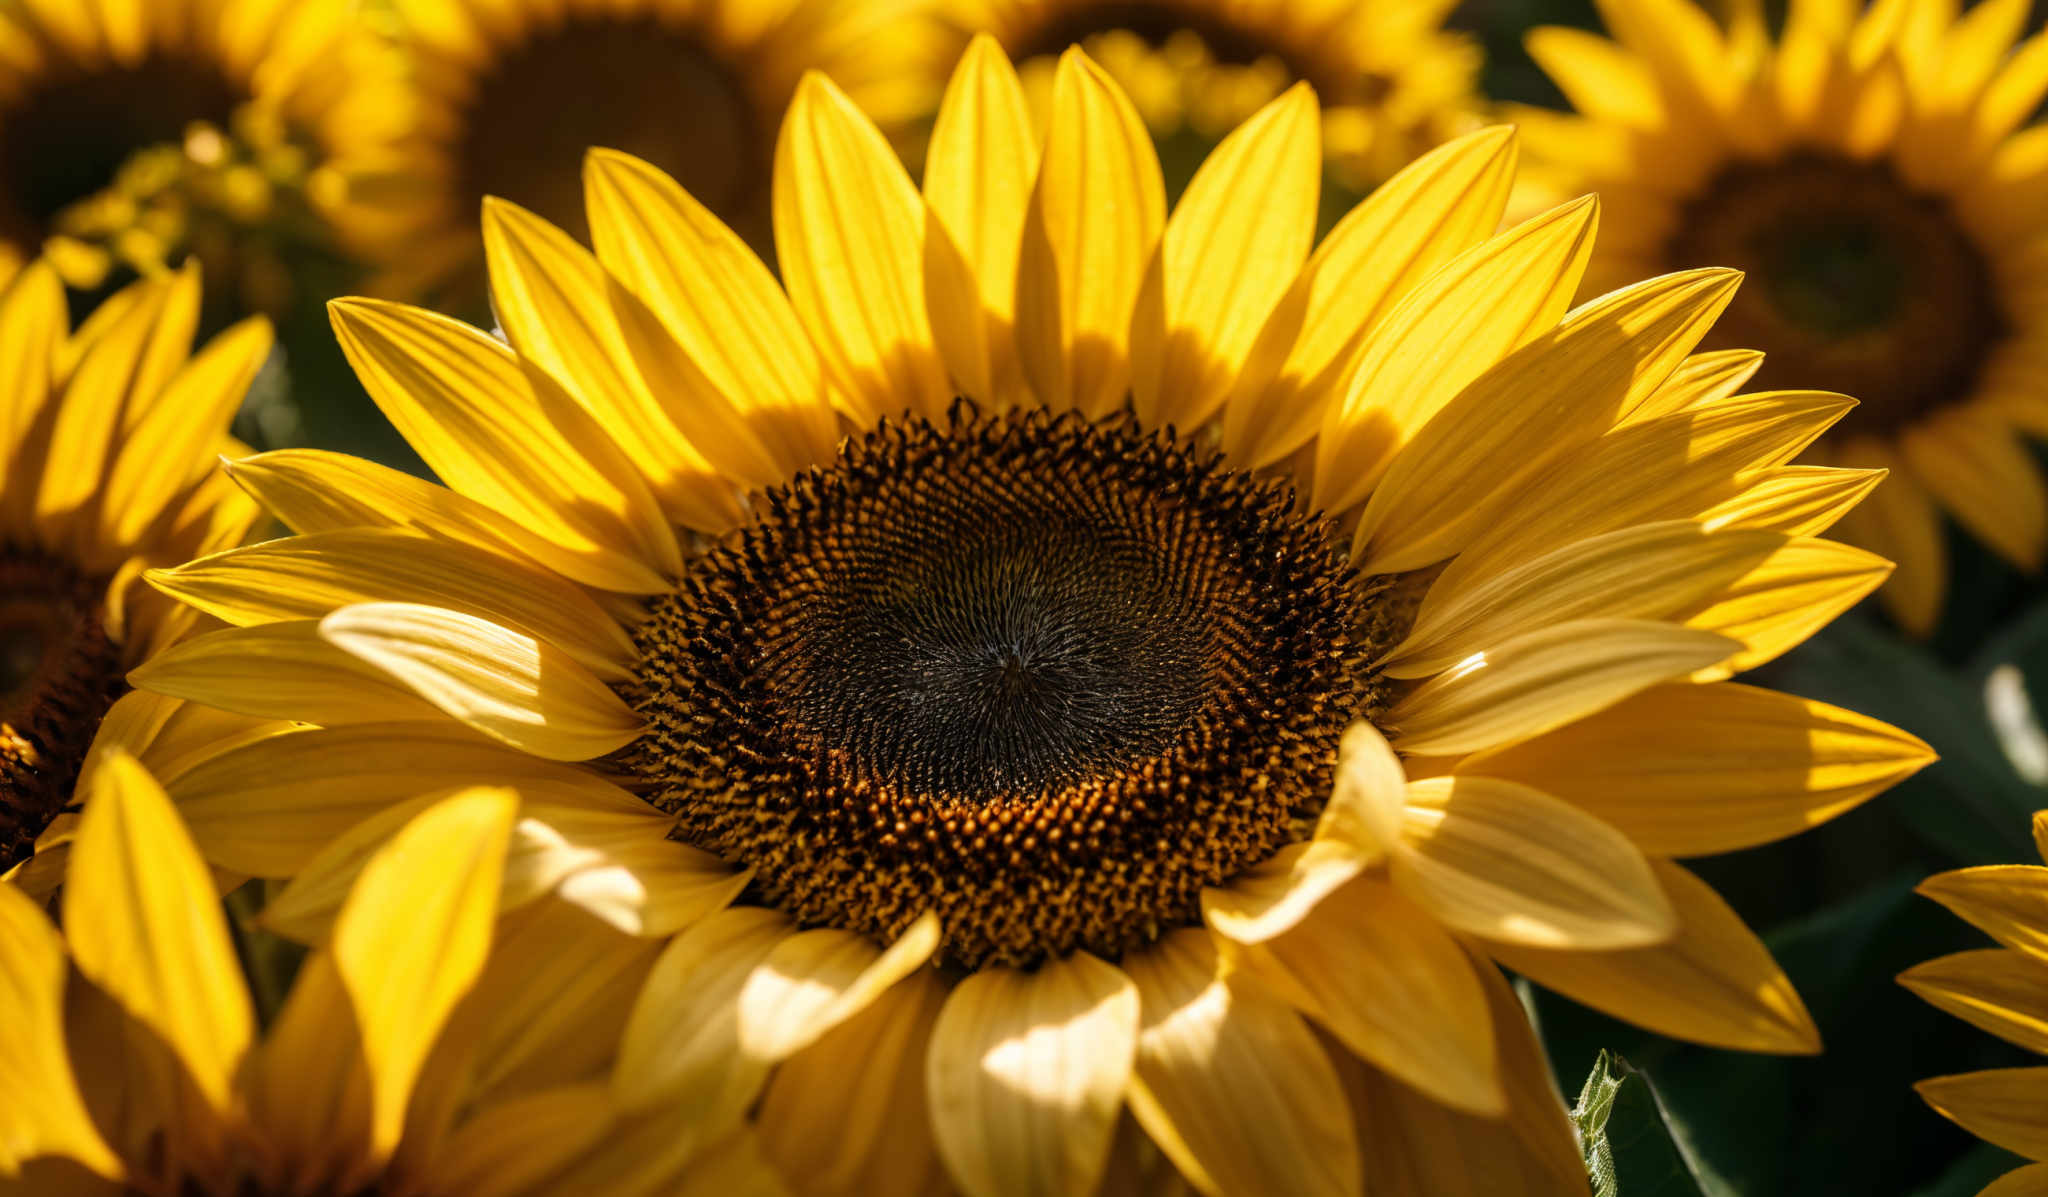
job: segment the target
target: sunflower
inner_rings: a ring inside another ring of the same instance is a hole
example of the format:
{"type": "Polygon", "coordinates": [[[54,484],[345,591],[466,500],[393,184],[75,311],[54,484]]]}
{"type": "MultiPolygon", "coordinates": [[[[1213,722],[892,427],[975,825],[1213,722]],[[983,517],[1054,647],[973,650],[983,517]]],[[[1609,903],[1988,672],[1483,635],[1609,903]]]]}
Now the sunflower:
{"type": "MultiPolygon", "coordinates": [[[[1989,935],[2002,947],[1960,952],[1915,966],[1899,976],[1900,983],[1937,1007],[2032,1052],[2048,1054],[2048,902],[2048,868],[2024,865],[1995,865],[1956,870],[1931,877],[1917,889],[1989,935]]],[[[2048,1161],[2048,1066],[1984,1071],[1926,1080],[1915,1087],[1931,1107],[1973,1134],[2034,1161],[2048,1161]]],[[[2048,1162],[2038,1162],[2006,1174],[1984,1189],[1979,1197],[2022,1197],[2048,1191],[2048,1162]]],[[[2048,860],[2048,812],[2038,812],[2033,819],[2034,841],[2048,860]]]]}
{"type": "Polygon", "coordinates": [[[931,9],[962,43],[975,31],[993,34],[1017,65],[1036,114],[1048,112],[1059,58],[1068,45],[1081,45],[1126,90],[1162,147],[1169,172],[1183,157],[1191,168],[1207,148],[1297,81],[1312,84],[1323,106],[1324,165],[1337,183],[1354,192],[1366,190],[1437,144],[1477,126],[1479,51],[1466,37],[1443,30],[1450,0],[1409,3],[1390,0],[1041,0],[929,0],[931,9]]]}
{"type": "Polygon", "coordinates": [[[1708,344],[1761,349],[1760,384],[1823,386],[1858,396],[1864,407],[1807,454],[1812,463],[1891,469],[1892,479],[1842,524],[1842,536],[1898,562],[1882,601],[1901,627],[1924,637],[1941,617],[1947,570],[1941,511],[2013,565],[2033,571],[2048,548],[2048,485],[2020,436],[2048,432],[2048,318],[2035,300],[2048,233],[2048,126],[2021,128],[2048,93],[2048,37],[2014,46],[2028,7],[2012,0],[1976,4],[1964,18],[1937,0],[1879,4],[1860,14],[1833,0],[1794,0],[1775,46],[1751,6],[1739,5],[1726,34],[1704,13],[1681,0],[1645,4],[1602,3],[1617,43],[1567,28],[1536,30],[1528,48],[1584,115],[1521,110],[1513,114],[1553,186],[1601,192],[1609,230],[1588,277],[1598,286],[1661,270],[1712,264],[1741,267],[1751,278],[1708,344]]]}
{"type": "Polygon", "coordinates": [[[475,261],[478,209],[485,195],[508,198],[583,236],[581,161],[591,145],[611,145],[638,155],[683,181],[716,215],[765,253],[770,243],[770,179],[776,133],[802,73],[813,68],[829,74],[886,124],[898,123],[927,105],[934,70],[916,68],[927,41],[922,23],[902,20],[906,5],[898,0],[795,0],[765,5],[736,0],[621,0],[617,3],[564,5],[554,0],[399,0],[398,15],[422,96],[421,145],[440,220],[387,290],[414,291],[422,280],[444,280],[475,261]]]}
{"type": "Polygon", "coordinates": [[[96,288],[115,264],[149,274],[193,252],[203,260],[223,299],[231,293],[240,310],[281,310],[290,296],[290,270],[314,259],[391,253],[394,238],[420,219],[401,189],[367,187],[370,177],[406,173],[401,143],[411,113],[395,57],[347,0],[199,0],[171,6],[139,0],[84,5],[72,0],[23,0],[0,13],[0,263],[13,266],[45,246],[71,285],[96,288]]]}
{"type": "Polygon", "coordinates": [[[263,317],[249,317],[188,358],[201,303],[198,272],[189,268],[118,291],[75,333],[69,328],[65,292],[52,265],[39,260],[19,272],[0,301],[0,583],[0,872],[41,893],[54,884],[69,833],[78,773],[104,720],[114,741],[139,750],[161,738],[160,751],[174,757],[196,744],[212,744],[244,722],[147,696],[131,701],[122,717],[109,719],[128,670],[195,627],[194,613],[139,583],[142,570],[243,543],[263,514],[212,469],[220,453],[241,451],[226,435],[227,424],[271,346],[272,332],[263,317]]]}
{"type": "MultiPolygon", "coordinates": [[[[0,1108],[0,1192],[47,1192],[93,1173],[128,1193],[242,1196],[253,1193],[647,1192],[674,1172],[592,1084],[519,1089],[563,1071],[547,1037],[587,1011],[553,962],[564,954],[583,967],[649,956],[635,941],[589,947],[589,918],[523,920],[498,934],[494,927],[517,805],[509,794],[479,788],[442,799],[414,816],[365,862],[340,907],[329,941],[311,955],[268,1031],[261,1036],[210,874],[162,788],[133,758],[116,752],[96,767],[64,896],[61,934],[21,891],[0,883],[0,968],[12,983],[0,992],[0,1038],[12,1093],[35,1095],[0,1108]],[[548,1001],[497,1001],[508,972],[548,1001]]],[[[707,1150],[695,1166],[765,1165],[741,1143],[707,1150]]]]}
{"type": "Polygon", "coordinates": [[[233,475],[300,535],[149,574],[161,589],[237,626],[190,640],[132,675],[144,689],[315,728],[242,746],[208,769],[222,820],[256,809],[245,838],[420,790],[489,781],[546,799],[571,836],[604,813],[615,865],[557,894],[675,934],[629,1017],[611,1092],[624,1109],[715,1119],[756,1099],[766,1149],[804,1192],[1089,1190],[1114,1167],[1117,1192],[1177,1173],[1209,1192],[1582,1193],[1585,1173],[1537,1044],[1495,963],[1670,1035],[1757,1051],[1813,1051],[1813,1024],[1761,944],[1708,888],[1671,860],[1785,837],[1855,805],[1930,759],[1918,740],[1849,712],[1725,680],[1784,651],[1883,581],[1886,562],[1815,537],[1877,481],[1873,472],[1784,465],[1851,405],[1815,391],[1737,395],[1746,357],[1693,351],[1737,283],[1725,269],[1660,277],[1566,312],[1595,235],[1590,199],[1493,236],[1515,173],[1512,131],[1493,128],[1443,146],[1385,183],[1310,253],[1321,181],[1318,102],[1297,84],[1221,142],[1169,219],[1157,157],[1134,105],[1082,50],[1064,54],[1042,145],[1008,56],[985,37],[967,51],[937,117],[922,196],[858,106],[820,75],[799,86],[776,151],[775,230],[787,292],[737,236],[658,169],[610,150],[587,160],[594,254],[525,209],[492,201],[484,223],[502,339],[402,304],[337,301],[335,328],[369,391],[449,488],[336,455],[287,450],[234,463],[233,475]],[[598,774],[627,786],[641,811],[575,799],[570,779],[598,774]]]}

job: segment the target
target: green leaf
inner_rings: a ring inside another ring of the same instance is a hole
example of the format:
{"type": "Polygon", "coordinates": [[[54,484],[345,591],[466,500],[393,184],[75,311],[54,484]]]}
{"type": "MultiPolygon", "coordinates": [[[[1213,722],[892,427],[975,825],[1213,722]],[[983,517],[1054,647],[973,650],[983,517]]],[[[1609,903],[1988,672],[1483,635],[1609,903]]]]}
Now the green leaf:
{"type": "Polygon", "coordinates": [[[1583,1087],[1573,1114],[1596,1197],[1708,1197],[1697,1169],[1673,1125],[1651,1080],[1618,1056],[1602,1050],[1583,1087]]]}

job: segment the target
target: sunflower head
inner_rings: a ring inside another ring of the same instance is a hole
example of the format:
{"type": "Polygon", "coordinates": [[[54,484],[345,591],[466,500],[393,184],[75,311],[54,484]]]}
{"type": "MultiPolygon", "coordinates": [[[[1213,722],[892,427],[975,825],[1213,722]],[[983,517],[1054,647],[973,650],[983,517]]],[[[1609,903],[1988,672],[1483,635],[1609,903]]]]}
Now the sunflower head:
{"type": "Polygon", "coordinates": [[[281,310],[290,299],[292,273],[384,251],[391,227],[418,219],[407,201],[357,186],[361,176],[393,170],[409,114],[403,79],[389,49],[361,16],[339,0],[315,0],[276,11],[258,0],[205,0],[176,14],[147,5],[84,6],[57,0],[31,0],[0,17],[0,31],[12,46],[0,95],[0,239],[18,259],[48,245],[52,261],[75,287],[97,288],[113,268],[147,274],[194,255],[219,282],[218,300],[237,310],[281,310]]]}
{"type": "Polygon", "coordinates": [[[726,0],[702,4],[657,0],[570,7],[530,0],[505,5],[469,0],[438,0],[405,8],[399,27],[423,94],[419,144],[430,159],[420,177],[441,181],[439,224],[422,232],[411,262],[395,264],[394,279],[435,280],[475,263],[476,215],[486,196],[511,200],[578,234],[586,233],[580,163],[593,144],[629,152],[682,181],[694,197],[765,253],[770,245],[770,182],[777,129],[799,78],[809,69],[828,73],[885,123],[895,126],[926,104],[932,71],[924,66],[932,31],[898,2],[843,4],[812,0],[767,7],[726,0]]]}
{"type": "Polygon", "coordinates": [[[111,706],[127,690],[126,671],[194,626],[192,614],[137,584],[142,569],[241,543],[261,514],[212,471],[220,453],[234,449],[225,428],[269,351],[272,332],[260,316],[236,325],[188,358],[201,300],[197,271],[191,268],[117,292],[81,329],[70,330],[64,291],[52,265],[40,261],[23,270],[0,297],[0,366],[10,381],[0,403],[0,873],[24,867],[59,817],[76,808],[73,794],[81,765],[111,706]]]}
{"type": "MultiPolygon", "coordinates": [[[[1149,1165],[1224,1191],[1582,1192],[1584,1165],[1502,966],[1663,1032],[1729,1047],[1814,1051],[1813,1024],[1763,946],[1705,885],[1670,860],[1776,840],[1852,807],[1930,759],[1918,740],[1852,713],[1727,681],[1797,643],[1884,580],[1886,561],[1816,537],[1878,481],[1874,472],[1786,464],[1851,406],[1826,392],[1740,393],[1748,357],[1697,349],[1736,291],[1733,271],[1683,270],[1570,306],[1592,252],[1599,205],[1580,199],[1497,232],[1515,170],[1510,130],[1457,139],[1393,177],[1315,245],[1324,138],[1315,90],[1297,83],[1222,140],[1173,206],[1138,107],[1082,49],[1062,53],[1042,133],[1005,49],[985,36],[969,48],[940,105],[920,192],[873,121],[822,75],[799,84],[776,146],[773,221],[782,281],[683,186],[631,155],[594,151],[585,166],[592,248],[509,202],[484,211],[499,337],[415,308],[360,299],[333,305],[335,328],[361,379],[448,487],[333,455],[272,452],[234,463],[235,476],[301,535],[150,574],[153,584],[238,627],[180,645],[134,674],[147,690],[312,727],[232,749],[171,787],[306,817],[493,779],[514,789],[544,845],[522,877],[639,934],[673,935],[629,1015],[611,1091],[625,1108],[694,1123],[757,1109],[768,1155],[817,1192],[1138,1188],[1149,1165]]],[[[328,886],[337,861],[235,842],[221,865],[328,886]]],[[[389,832],[382,811],[345,834],[357,846],[389,832]]]]}
{"type": "Polygon", "coordinates": [[[1946,567],[1937,507],[2018,567],[2035,568],[2048,548],[2048,490],[2016,434],[2048,430],[2036,383],[2046,343],[2030,293],[2036,269],[2029,246],[2047,231],[2036,130],[2021,130],[2048,90],[2048,40],[2019,43],[2023,5],[1982,4],[1960,19],[1939,3],[1876,4],[1854,18],[1828,5],[1793,3],[1777,41],[1766,33],[1756,5],[1742,8],[1726,30],[1684,0],[1666,5],[1603,5],[1615,42],[1565,28],[1536,31],[1528,46],[1581,113],[1518,112],[1550,187],[1600,190],[1608,202],[1610,233],[1592,271],[1601,286],[1653,271],[1716,263],[1744,269],[1749,279],[1708,344],[1762,351],[1758,385],[1822,387],[1857,396],[1863,408],[1809,454],[1814,461],[1892,469],[1881,499],[1843,525],[1846,537],[1899,560],[1899,576],[1883,593],[1892,614],[1914,633],[1930,632],[1940,613],[1946,567]]]}

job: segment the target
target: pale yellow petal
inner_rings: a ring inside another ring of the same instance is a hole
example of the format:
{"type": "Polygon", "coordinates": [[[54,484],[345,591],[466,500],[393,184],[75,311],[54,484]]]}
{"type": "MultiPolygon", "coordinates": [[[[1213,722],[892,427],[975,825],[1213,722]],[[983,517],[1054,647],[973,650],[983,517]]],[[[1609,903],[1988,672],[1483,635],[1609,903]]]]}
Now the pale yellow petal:
{"type": "Polygon", "coordinates": [[[979,33],[961,56],[934,120],[922,188],[928,206],[924,267],[930,322],[939,349],[961,393],[984,403],[1004,402],[1022,386],[1015,340],[1016,281],[1025,217],[1039,165],[1039,144],[1015,70],[994,37],[979,33]]]}
{"type": "Polygon", "coordinates": [[[818,347],[829,374],[864,424],[908,410],[937,419],[953,397],[927,318],[922,266],[924,205],[887,140],[849,98],[819,72],[804,77],[784,117],[776,151],[773,196],[777,251],[792,305],[818,347]]]}
{"type": "Polygon", "coordinates": [[[1289,845],[1264,861],[1229,878],[1225,884],[1203,889],[1201,898],[1204,921],[1219,934],[1242,944],[1261,943],[1294,927],[1323,900],[1358,875],[1371,863],[1369,854],[1341,841],[1320,840],[1289,845]]]}
{"type": "Polygon", "coordinates": [[[364,527],[408,529],[472,545],[516,559],[529,560],[586,585],[611,592],[648,593],[667,589],[671,583],[641,563],[606,551],[584,551],[562,547],[505,514],[431,482],[366,460],[319,450],[276,450],[224,464],[232,479],[288,527],[305,534],[364,527]]]}
{"type": "Polygon", "coordinates": [[[1516,349],[1550,330],[1564,313],[1590,255],[1597,218],[1597,203],[1589,197],[1552,210],[1459,255],[1422,282],[1367,337],[1345,396],[1328,409],[1316,447],[1314,506],[1332,512],[1363,502],[1400,448],[1460,391],[1516,349]]]}
{"type": "Polygon", "coordinates": [[[2043,481],[2040,467],[2012,431],[1988,419],[1959,412],[1912,427],[1900,440],[1900,452],[1918,480],[1971,533],[2015,566],[2028,571],[2038,569],[2048,548],[2048,484],[2043,481]]]}
{"type": "Polygon", "coordinates": [[[1440,265],[1494,233],[1506,201],[1517,155],[1511,127],[1497,126],[1468,135],[1430,152],[1378,187],[1342,219],[1320,245],[1259,334],[1224,406],[1223,445],[1231,459],[1247,466],[1267,466],[1295,452],[1313,437],[1327,406],[1339,399],[1365,338],[1403,296],[1440,265]]]}
{"type": "Polygon", "coordinates": [[[242,626],[285,620],[320,619],[341,607],[364,602],[406,602],[440,607],[494,622],[554,646],[607,682],[627,681],[636,656],[631,637],[580,588],[555,575],[469,545],[428,539],[395,529],[358,529],[298,536],[233,550],[146,576],[154,587],[231,625],[242,626]]]}
{"type": "Polygon", "coordinates": [[[1678,931],[1668,942],[1654,946],[1610,951],[1553,951],[1495,941],[1485,949],[1504,965],[1580,1003],[1675,1038],[1738,1050],[1807,1055],[1820,1051],[1820,1036],[1798,995],[1761,942],[1711,888],[1674,863],[1654,861],[1655,876],[1677,913],[1678,931]]]}
{"type": "Polygon", "coordinates": [[[681,559],[672,530],[635,468],[606,431],[556,384],[522,366],[516,354],[504,344],[461,322],[405,305],[351,298],[329,304],[335,333],[359,378],[389,420],[449,486],[578,554],[622,558],[664,578],[680,573],[681,559]]]}
{"type": "Polygon", "coordinates": [[[1083,952],[1024,971],[988,966],[963,979],[944,1004],[932,1033],[926,1075],[935,1139],[956,1183],[971,1197],[1091,1193],[1103,1172],[1136,1051],[1140,1012],[1137,992],[1123,972],[1083,952]]]}
{"type": "Polygon", "coordinates": [[[1396,703],[1384,716],[1394,747],[1408,754],[1458,755],[1541,734],[1607,708],[1647,687],[1704,670],[1741,650],[1741,642],[1710,632],[1647,620],[1588,619],[1546,626],[1503,639],[1421,684],[1396,703]]]}
{"type": "Polygon", "coordinates": [[[483,209],[483,238],[490,272],[493,309],[511,346],[524,358],[561,381],[606,429],[612,431],[673,522],[715,534],[735,526],[741,519],[735,488],[710,464],[641,378],[610,304],[608,277],[596,258],[557,227],[509,201],[486,196],[483,209]]]}
{"type": "Polygon", "coordinates": [[[1930,1079],[1917,1083],[1914,1088],[1932,1108],[1976,1136],[2035,1161],[2048,1157],[2048,1067],[1991,1070],[1930,1079]]]}
{"type": "Polygon", "coordinates": [[[546,759],[583,760],[603,755],[633,740],[643,727],[637,714],[590,672],[555,646],[470,615],[412,603],[367,603],[341,608],[318,622],[320,637],[468,726],[546,759]]]}
{"type": "Polygon", "coordinates": [[[1866,501],[1888,476],[1885,470],[1851,469],[1797,465],[1768,468],[1742,477],[1742,490],[1700,513],[1701,525],[1710,529],[1729,527],[1768,530],[1795,536],[1820,536],[1866,501]]]}
{"type": "Polygon", "coordinates": [[[1699,680],[1713,680],[1769,662],[1798,645],[1882,585],[1892,572],[1892,563],[1870,553],[1825,539],[1794,537],[1768,559],[1706,603],[1674,613],[1689,626],[1742,640],[1744,649],[1722,665],[1699,675],[1699,680]]]}
{"type": "Polygon", "coordinates": [[[776,485],[799,468],[830,458],[837,433],[817,352],[776,279],[742,240],[668,176],[644,161],[613,150],[593,149],[584,163],[586,200],[596,254],[616,282],[609,289],[622,332],[657,401],[700,450],[730,475],[756,487],[776,485]]]}
{"type": "Polygon", "coordinates": [[[1487,1001],[1470,959],[1427,909],[1409,900],[1384,879],[1365,876],[1332,895],[1295,929],[1248,952],[1247,969],[1256,981],[1272,977],[1278,991],[1297,999],[1303,1010],[1372,1064],[1437,1101],[1459,1109],[1496,1117],[1507,1111],[1487,1001]]]}
{"type": "Polygon", "coordinates": [[[1523,742],[1479,754],[1458,764],[1457,773],[1513,779],[1582,807],[1620,830],[1646,852],[1656,855],[1697,856],[1733,851],[1780,839],[1836,817],[1934,761],[1934,753],[1916,737],[1877,721],[1824,703],[1731,683],[1654,686],[1606,711],[1523,742]]]}
{"type": "Polygon", "coordinates": [[[64,941],[35,902],[12,885],[0,884],[0,1089],[16,1097],[0,1104],[0,1180],[13,1175],[24,1161],[44,1155],[67,1156],[105,1177],[119,1177],[123,1168],[96,1129],[84,1103],[65,1049],[64,995],[68,970],[64,941]]]}
{"type": "Polygon", "coordinates": [[[762,1144],[799,1192],[827,1197],[867,1197],[871,1194],[939,1197],[951,1191],[930,1130],[925,1079],[925,1050],[948,989],[933,970],[920,970],[778,1067],[756,1114],[762,1144]]]}
{"type": "Polygon", "coordinates": [[[1026,216],[1017,278],[1016,333],[1023,372],[1040,403],[1054,410],[1077,409],[1094,418],[1109,414],[1124,402],[1130,379],[1128,333],[1135,299],[1165,221],[1164,184],[1150,137],[1133,106],[1107,74],[1075,46],[1060,56],[1043,160],[1026,216]]]}
{"type": "Polygon", "coordinates": [[[2048,867],[2015,865],[1995,865],[1961,869],[1938,874],[1921,883],[1916,892],[1935,900],[2003,945],[2048,962],[2048,898],[2048,867]]]}
{"type": "Polygon", "coordinates": [[[56,410],[49,404],[56,358],[68,331],[68,314],[63,286],[50,264],[39,260],[16,274],[0,297],[0,477],[8,480],[0,489],[0,526],[16,537],[24,537],[30,526],[56,410]]]}
{"type": "Polygon", "coordinates": [[[1136,1063],[1129,1098],[1132,1110],[1151,1138],[1198,1190],[1210,1195],[1265,1192],[1339,1196],[1361,1192],[1359,1149],[1343,1090],[1330,1060],[1298,1014],[1252,988],[1232,985],[1221,979],[1215,946],[1204,931],[1182,928],[1126,958],[1124,966],[1138,994],[1141,1016],[1136,1063]]]}
{"type": "Polygon", "coordinates": [[[1661,943],[1678,931],[1678,918],[1645,857],[1621,833],[1567,803],[1529,787],[1499,779],[1451,776],[1426,779],[1409,784],[1403,847],[1391,857],[1391,878],[1400,891],[1456,931],[1501,941],[1596,952],[1661,943]]]}
{"type": "Polygon", "coordinates": [[[1696,344],[1733,296],[1740,274],[1726,269],[1703,269],[1652,279],[1594,301],[1465,388],[1412,436],[1374,490],[1353,539],[1364,573],[1403,572],[1442,561],[1478,539],[1512,511],[1536,504],[1523,490],[1566,454],[1594,440],[1638,405],[1696,344]]]}
{"type": "Polygon", "coordinates": [[[1660,386],[1640,403],[1624,422],[1635,422],[1659,417],[1715,403],[1732,395],[1755,374],[1762,364],[1764,355],[1758,351],[1746,349],[1725,349],[1694,354],[1673,371],[1660,386]]]}
{"type": "Polygon", "coordinates": [[[814,1042],[819,1035],[856,1014],[881,993],[927,963],[938,946],[941,930],[937,917],[928,911],[903,931],[887,948],[878,947],[864,935],[826,928],[803,931],[780,942],[748,978],[739,995],[739,1046],[746,1053],[765,1062],[778,1061],[814,1042]]]}
{"type": "Polygon", "coordinates": [[[742,1109],[751,1102],[768,1073],[762,1062],[740,1051],[739,995],[756,967],[795,929],[778,911],[753,907],[735,907],[704,919],[676,938],[658,959],[625,1026],[610,1092],[625,1110],[649,1109],[665,1102],[683,1101],[709,1121],[742,1109]]]}
{"type": "Polygon", "coordinates": [[[1137,298],[1130,331],[1132,401],[1139,418],[1152,427],[1173,426],[1189,433],[1205,424],[1222,403],[1270,312],[1296,278],[1312,244],[1321,189],[1319,108],[1308,84],[1298,83],[1236,128],[1208,155],[1175,206],[1137,298]]]}
{"type": "Polygon", "coordinates": [[[1981,949],[1952,954],[1919,964],[1898,975],[1898,981],[1924,1000],[1949,1013],[2027,1050],[2048,1055],[2048,964],[2018,952],[1999,949],[1981,949]]]}
{"type": "Polygon", "coordinates": [[[63,895],[64,926],[78,969],[174,1051],[199,1098],[217,1115],[226,1113],[233,1099],[235,1077],[254,1035],[253,1011],[211,877],[163,789],[130,757],[117,751],[100,761],[93,773],[63,895]]]}

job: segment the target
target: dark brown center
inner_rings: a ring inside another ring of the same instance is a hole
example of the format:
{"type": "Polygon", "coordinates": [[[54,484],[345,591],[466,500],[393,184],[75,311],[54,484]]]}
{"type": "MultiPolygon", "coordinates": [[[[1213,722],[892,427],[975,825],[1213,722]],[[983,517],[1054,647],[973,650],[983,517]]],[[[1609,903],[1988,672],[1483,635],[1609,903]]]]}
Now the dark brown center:
{"type": "Polygon", "coordinates": [[[632,698],[651,726],[624,761],[676,820],[679,838],[755,868],[755,896],[810,924],[855,929],[884,941],[929,909],[946,928],[941,956],[958,965],[1024,964],[1081,947],[1113,957],[1199,916],[1199,894],[1305,835],[1326,799],[1337,738],[1374,700],[1360,665],[1359,594],[1324,521],[1298,513],[1289,494],[1223,468],[1167,436],[1041,413],[983,417],[962,410],[946,423],[890,423],[850,443],[838,461],[761,498],[754,523],[700,560],[678,592],[657,602],[638,636],[644,657],[632,698]]]}
{"type": "Polygon", "coordinates": [[[245,87],[229,79],[216,63],[186,57],[152,56],[131,67],[102,63],[83,68],[59,57],[0,112],[0,235],[18,244],[35,245],[52,232],[53,219],[66,208],[110,187],[124,163],[142,149],[181,142],[188,126],[198,120],[226,126],[235,108],[251,99],[245,87]]]}
{"type": "Polygon", "coordinates": [[[498,59],[478,80],[464,116],[458,155],[463,189],[472,212],[486,194],[511,199],[581,237],[587,237],[581,178],[583,157],[593,145],[631,153],[660,168],[759,249],[770,241],[769,204],[773,143],[780,115],[757,112],[740,65],[721,57],[697,32],[648,18],[611,20],[578,18],[551,30],[538,30],[498,59]]]}
{"type": "Polygon", "coordinates": [[[106,634],[102,601],[106,583],[84,578],[56,559],[0,548],[0,873],[30,856],[36,840],[55,817],[72,805],[73,787],[85,754],[108,708],[126,688],[121,650],[106,634]]]}
{"type": "Polygon", "coordinates": [[[1756,384],[1760,389],[1813,388],[1849,393],[1863,403],[1844,428],[1884,435],[1968,394],[1989,352],[2007,329],[1989,265],[1942,199],[1912,192],[1884,166],[1806,156],[1768,164],[1743,164],[1728,169],[1686,208],[1668,251],[1673,265],[1725,265],[1743,269],[1748,279],[1716,326],[1709,345],[1760,349],[1767,355],[1756,384]]]}

